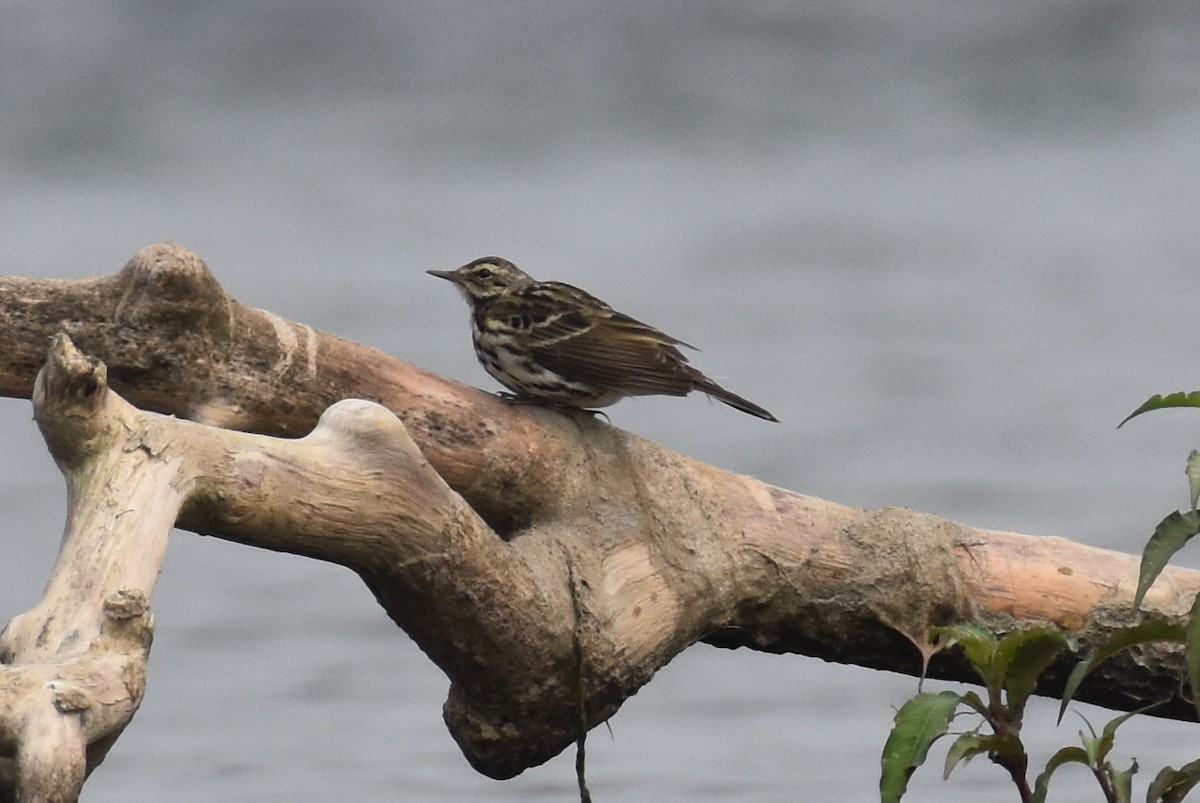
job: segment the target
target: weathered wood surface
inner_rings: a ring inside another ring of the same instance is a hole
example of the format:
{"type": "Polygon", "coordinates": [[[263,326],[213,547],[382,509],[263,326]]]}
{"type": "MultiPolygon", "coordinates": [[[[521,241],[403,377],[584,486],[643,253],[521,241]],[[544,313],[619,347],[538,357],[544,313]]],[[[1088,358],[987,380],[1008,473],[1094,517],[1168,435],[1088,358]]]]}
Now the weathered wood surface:
{"type": "MultiPolygon", "coordinates": [[[[603,722],[677,653],[697,641],[812,656],[912,674],[920,671],[929,626],[972,619],[998,631],[1045,621],[1075,632],[1085,646],[1140,616],[1131,610],[1137,558],[1054,538],[981,530],[903,509],[859,510],[777,488],[693,461],[581,413],[510,406],[485,393],[430,374],[382,354],[229,299],[196,254],[171,244],[148,246],[116,275],[74,282],[0,278],[0,394],[31,397],[47,444],[67,479],[70,507],[63,549],[42,602],[10,623],[0,640],[0,758],[0,800],[7,776],[32,799],[72,799],[28,792],[61,775],[76,791],[132,716],[141,697],[151,629],[148,606],[171,526],[347,565],[360,575],[390,615],[452,679],[445,722],[475,768],[494,777],[510,777],[559,753],[587,726],[603,722]]],[[[1105,664],[1077,698],[1124,710],[1163,700],[1157,715],[1194,719],[1194,708],[1182,692],[1182,659],[1175,649],[1150,648],[1105,664]]],[[[1175,621],[1186,616],[1200,573],[1170,568],[1148,596],[1144,609],[1175,621]]],[[[964,663],[941,654],[930,663],[931,675],[974,681],[964,663]]],[[[1050,671],[1044,692],[1058,692],[1069,668],[1065,661],[1050,671]]]]}

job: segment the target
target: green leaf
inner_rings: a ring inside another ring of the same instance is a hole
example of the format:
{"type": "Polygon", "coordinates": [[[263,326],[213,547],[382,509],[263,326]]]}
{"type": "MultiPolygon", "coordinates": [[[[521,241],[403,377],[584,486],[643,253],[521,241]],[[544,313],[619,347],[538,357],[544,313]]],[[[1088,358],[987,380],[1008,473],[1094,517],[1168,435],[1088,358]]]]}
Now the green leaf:
{"type": "Polygon", "coordinates": [[[944,768],[943,778],[947,779],[956,765],[961,761],[968,761],[975,756],[990,751],[990,741],[995,739],[995,735],[987,735],[974,731],[960,735],[951,746],[948,752],[944,768]]]}
{"type": "Polygon", "coordinates": [[[1116,796],[1117,803],[1131,803],[1132,797],[1132,777],[1138,770],[1138,765],[1135,758],[1127,770],[1118,770],[1112,765],[1106,763],[1103,771],[1107,773],[1111,780],[1111,784],[1116,796]]]}
{"type": "Polygon", "coordinates": [[[1189,480],[1191,511],[1193,515],[1197,513],[1197,504],[1200,499],[1200,450],[1193,449],[1190,453],[1186,462],[1185,473],[1189,480]]]}
{"type": "Polygon", "coordinates": [[[1028,698],[1034,691],[1038,678],[1063,650],[1074,648],[1074,640],[1053,626],[1039,626],[1009,633],[1001,640],[996,649],[995,668],[1008,692],[1006,700],[1012,719],[1020,721],[1028,698]]]}
{"type": "MultiPolygon", "coordinates": [[[[1098,739],[1097,735],[1094,728],[1088,719],[1082,714],[1078,712],[1075,712],[1084,723],[1089,732],[1091,741],[1093,742],[1098,739]]],[[[1086,745],[1090,745],[1088,738],[1090,737],[1085,736],[1081,730],[1079,735],[1086,745]]]]}
{"type": "Polygon", "coordinates": [[[992,760],[1005,767],[1017,764],[1023,767],[1027,765],[1028,758],[1019,736],[1013,734],[993,736],[989,744],[989,756],[992,760]]]}
{"type": "Polygon", "coordinates": [[[1101,736],[1096,742],[1096,747],[1094,757],[1094,763],[1098,766],[1101,762],[1105,762],[1114,745],[1116,730],[1125,722],[1134,716],[1143,713],[1146,709],[1139,709],[1119,716],[1111,720],[1104,726],[1101,736]]]}
{"type": "Polygon", "coordinates": [[[961,646],[967,658],[991,692],[998,692],[1003,682],[1003,675],[997,676],[992,666],[997,646],[997,640],[994,634],[976,623],[968,622],[952,625],[932,628],[931,633],[938,638],[939,649],[947,649],[956,645],[961,646]]]}
{"type": "Polygon", "coordinates": [[[1156,394],[1150,398],[1118,424],[1118,429],[1133,418],[1151,410],[1179,407],[1200,407],[1200,391],[1194,391],[1189,393],[1177,392],[1164,396],[1156,394]]]}
{"type": "Polygon", "coordinates": [[[975,691],[968,691],[961,696],[960,700],[962,704],[971,708],[986,719],[989,713],[987,706],[975,691]]]}
{"type": "Polygon", "coordinates": [[[1147,793],[1147,803],[1180,803],[1184,798],[1200,781],[1200,758],[1185,765],[1178,770],[1165,766],[1158,774],[1149,786],[1147,793]]]}
{"type": "Polygon", "coordinates": [[[1033,803],[1044,803],[1048,790],[1048,786],[1052,775],[1058,768],[1068,763],[1078,763],[1088,767],[1088,756],[1086,751],[1077,746],[1068,746],[1062,748],[1055,753],[1048,762],[1045,769],[1037,778],[1032,799],[1033,803]]]}
{"type": "Polygon", "coordinates": [[[881,803],[896,803],[903,796],[912,773],[924,762],[931,744],[946,733],[960,700],[959,695],[948,690],[938,694],[920,693],[907,701],[896,714],[895,723],[885,745],[881,760],[882,770],[880,783],[881,803]]]}
{"type": "Polygon", "coordinates": [[[1194,690],[1200,689],[1200,593],[1193,601],[1186,630],[1185,662],[1192,693],[1194,703],[1197,707],[1198,714],[1200,714],[1200,694],[1194,690]]]}
{"type": "Polygon", "coordinates": [[[1200,531],[1200,516],[1191,512],[1185,514],[1175,511],[1168,515],[1157,527],[1144,548],[1139,570],[1139,582],[1134,601],[1135,610],[1140,608],[1144,596],[1173,555],[1194,536],[1200,531]]]}
{"type": "Polygon", "coordinates": [[[1080,684],[1095,668],[1113,655],[1136,644],[1153,641],[1170,641],[1185,642],[1186,634],[1183,626],[1169,623],[1159,619],[1147,619],[1137,625],[1119,629],[1113,632],[1107,641],[1096,647],[1076,665],[1065,686],[1058,718],[1059,723],[1080,684]]]}

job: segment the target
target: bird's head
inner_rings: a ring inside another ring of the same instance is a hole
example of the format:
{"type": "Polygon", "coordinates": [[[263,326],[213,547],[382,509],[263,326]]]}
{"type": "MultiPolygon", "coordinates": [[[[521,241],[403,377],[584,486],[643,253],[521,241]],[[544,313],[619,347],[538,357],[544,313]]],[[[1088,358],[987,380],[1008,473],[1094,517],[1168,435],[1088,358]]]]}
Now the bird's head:
{"type": "Polygon", "coordinates": [[[453,270],[430,270],[426,272],[455,284],[472,303],[494,298],[513,288],[533,282],[533,279],[507,260],[497,257],[483,257],[453,270]]]}

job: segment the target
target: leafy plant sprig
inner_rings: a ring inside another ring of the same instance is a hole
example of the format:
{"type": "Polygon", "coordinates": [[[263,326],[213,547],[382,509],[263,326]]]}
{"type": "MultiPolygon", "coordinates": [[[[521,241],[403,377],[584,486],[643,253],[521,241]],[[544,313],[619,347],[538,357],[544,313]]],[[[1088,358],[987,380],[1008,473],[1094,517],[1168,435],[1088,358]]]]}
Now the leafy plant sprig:
{"type": "MultiPolygon", "coordinates": [[[[956,766],[982,753],[1008,772],[1024,803],[1044,803],[1053,773],[1066,764],[1078,763],[1090,769],[1108,803],[1127,803],[1132,800],[1132,779],[1139,766],[1134,759],[1127,769],[1118,769],[1109,759],[1119,727],[1142,710],[1123,714],[1107,722],[1098,735],[1085,717],[1087,732],[1079,731],[1081,745],[1062,747],[1052,756],[1031,789],[1027,780],[1028,757],[1020,737],[1025,705],[1039,677],[1065,649],[1075,650],[1075,639],[1049,626],[1011,632],[999,639],[988,630],[970,623],[933,629],[940,650],[958,646],[984,683],[987,702],[975,692],[919,692],[900,708],[882,754],[881,803],[899,802],[914,771],[925,762],[933,742],[948,734],[956,716],[975,713],[982,719],[973,729],[958,735],[948,751],[942,776],[947,779],[956,766]]],[[[1113,632],[1107,641],[1093,648],[1076,666],[1065,685],[1058,717],[1059,723],[1083,680],[1102,663],[1123,650],[1148,642],[1174,641],[1185,644],[1185,664],[1199,715],[1200,713],[1200,594],[1195,597],[1186,625],[1150,618],[1113,632]]],[[[1170,512],[1158,525],[1143,550],[1133,607],[1139,610],[1150,588],[1177,551],[1200,532],[1200,450],[1192,450],[1184,468],[1189,482],[1190,510],[1170,512]]],[[[1147,803],[1178,803],[1200,783],[1200,758],[1179,768],[1163,767],[1148,787],[1147,803]]],[[[1178,407],[1200,407],[1200,391],[1153,396],[1122,420],[1118,427],[1148,411],[1178,407]]]]}
{"type": "Polygon", "coordinates": [[[983,720],[973,729],[958,735],[949,750],[942,775],[946,779],[957,765],[983,753],[1007,772],[1026,803],[1034,799],[1027,777],[1028,757],[1020,737],[1025,707],[1040,675],[1065,649],[1074,649],[1074,639],[1053,626],[1041,626],[1012,632],[999,639],[980,625],[968,623],[933,629],[940,650],[959,646],[983,682],[987,701],[974,691],[964,692],[918,693],[900,708],[883,752],[880,789],[882,803],[894,803],[902,798],[912,773],[923,763],[933,742],[947,734],[954,718],[960,713],[977,713],[983,720]],[[991,733],[980,730],[985,724],[991,733]]]}

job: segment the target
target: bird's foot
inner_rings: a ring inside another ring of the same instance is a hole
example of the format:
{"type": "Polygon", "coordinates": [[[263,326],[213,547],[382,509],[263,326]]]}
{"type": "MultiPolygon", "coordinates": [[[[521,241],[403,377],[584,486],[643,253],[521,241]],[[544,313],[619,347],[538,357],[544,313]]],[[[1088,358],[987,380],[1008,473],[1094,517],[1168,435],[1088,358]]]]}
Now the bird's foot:
{"type": "Polygon", "coordinates": [[[519,395],[504,391],[496,391],[496,396],[506,403],[513,405],[533,405],[557,410],[566,414],[582,413],[594,418],[601,415],[607,424],[611,425],[611,418],[603,411],[569,406],[527,396],[519,395]]]}

